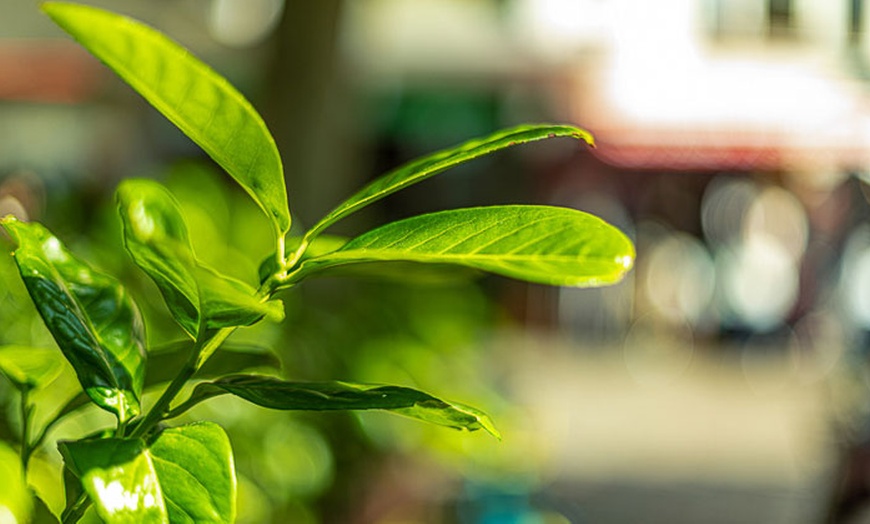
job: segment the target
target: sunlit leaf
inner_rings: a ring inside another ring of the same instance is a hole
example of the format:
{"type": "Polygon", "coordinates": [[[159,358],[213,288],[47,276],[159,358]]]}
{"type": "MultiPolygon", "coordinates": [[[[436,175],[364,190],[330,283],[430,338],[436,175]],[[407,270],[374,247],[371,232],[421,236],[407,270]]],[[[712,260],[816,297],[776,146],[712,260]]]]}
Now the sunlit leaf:
{"type": "Polygon", "coordinates": [[[173,317],[193,339],[197,336],[200,322],[204,319],[206,328],[215,329],[253,324],[264,316],[278,320],[283,319],[283,306],[280,301],[263,301],[251,285],[221,274],[197,261],[190,243],[187,227],[177,202],[165,188],[155,181],[134,179],[125,181],[118,187],[117,196],[123,227],[125,245],[138,266],[144,270],[158,286],[173,317]]]}
{"type": "Polygon", "coordinates": [[[350,264],[394,261],[459,265],[542,284],[570,286],[596,286],[617,282],[633,266],[634,248],[629,239],[617,229],[594,216],[572,209],[543,206],[494,206],[488,207],[453,210],[419,216],[388,224],[355,238],[337,250],[322,256],[309,258],[290,277],[290,282],[297,281],[313,273],[350,264]]]}
{"type": "Polygon", "coordinates": [[[20,346],[2,346],[0,350],[0,372],[16,385],[17,389],[24,390],[44,387],[58,377],[63,368],[63,355],[55,349],[20,346]]]}
{"type": "Polygon", "coordinates": [[[59,448],[67,466],[80,480],[86,492],[93,502],[97,513],[106,524],[169,523],[161,488],[151,455],[141,439],[127,439],[112,438],[105,439],[59,442],[59,448]]]}
{"type": "Polygon", "coordinates": [[[161,184],[150,180],[128,179],[119,184],[116,194],[122,225],[124,244],[134,261],[157,285],[172,316],[190,336],[195,337],[198,330],[200,307],[199,291],[192,270],[195,262],[187,228],[177,202],[161,184]]]}
{"type": "Polygon", "coordinates": [[[163,493],[170,520],[173,524],[188,523],[192,524],[205,523],[228,524],[234,521],[236,509],[236,480],[232,451],[228,437],[221,427],[211,422],[202,422],[163,430],[149,448],[163,493]]]}
{"type": "Polygon", "coordinates": [[[140,313],[132,299],[115,279],[97,271],[76,258],[45,228],[37,223],[25,223],[8,216],[0,222],[18,244],[14,256],[23,280],[36,307],[67,360],[71,363],[85,392],[99,406],[116,414],[121,421],[125,421],[140,413],[139,400],[144,380],[145,354],[145,333],[140,313]]]}
{"type": "Polygon", "coordinates": [[[246,99],[225,79],[178,44],[156,30],[132,19],[89,6],[46,1],[41,7],[55,22],[90,52],[101,60],[204,150],[244,188],[272,220],[278,232],[283,233],[289,230],[290,220],[281,160],[274,140],[260,116],[246,99]]]}
{"type": "Polygon", "coordinates": [[[482,428],[500,439],[498,433],[489,417],[474,408],[436,398],[426,393],[406,387],[362,384],[335,381],[325,382],[302,382],[286,381],[272,377],[252,375],[234,375],[198,384],[191,397],[185,404],[192,405],[212,397],[228,393],[263,407],[281,410],[329,411],[334,410],[384,410],[435,424],[472,431],[482,428]]]}
{"type": "Polygon", "coordinates": [[[27,487],[20,459],[17,453],[0,440],[0,484],[2,488],[0,492],[0,523],[7,523],[28,522],[33,508],[30,494],[27,487]]]}
{"type": "Polygon", "coordinates": [[[54,457],[47,454],[37,452],[29,457],[27,472],[27,484],[34,496],[34,516],[33,523],[38,524],[44,522],[58,522],[57,518],[51,519],[46,513],[59,517],[62,513],[66,504],[65,489],[62,480],[63,465],[55,462],[54,457]]]}
{"type": "Polygon", "coordinates": [[[524,125],[500,131],[488,136],[471,140],[457,146],[428,155],[404,165],[373,181],[337,207],[311,228],[305,237],[312,238],[336,222],[356,211],[406,187],[426,179],[454,166],[508,147],[543,139],[559,137],[570,137],[582,140],[589,144],[593,144],[593,137],[586,131],[576,127],[564,125],[524,125]]]}
{"type": "Polygon", "coordinates": [[[283,303],[279,300],[266,300],[258,295],[257,290],[246,283],[228,276],[220,274],[216,271],[200,264],[195,269],[196,278],[200,289],[203,313],[207,320],[207,326],[214,329],[237,326],[247,326],[255,323],[264,317],[274,321],[281,321],[284,317],[284,310],[283,303]]]}

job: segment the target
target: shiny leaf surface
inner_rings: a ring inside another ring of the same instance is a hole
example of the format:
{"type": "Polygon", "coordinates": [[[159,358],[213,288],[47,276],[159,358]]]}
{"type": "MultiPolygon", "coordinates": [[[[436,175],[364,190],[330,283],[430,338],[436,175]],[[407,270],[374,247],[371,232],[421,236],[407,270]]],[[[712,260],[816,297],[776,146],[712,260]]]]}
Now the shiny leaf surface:
{"type": "Polygon", "coordinates": [[[580,287],[610,284],[619,281],[633,265],[634,249],[629,239],[617,229],[594,216],[572,209],[543,206],[494,206],[490,207],[453,210],[419,216],[388,224],[357,237],[331,253],[306,260],[295,273],[290,275],[290,281],[299,280],[313,273],[350,264],[382,261],[451,264],[473,268],[536,283],[580,287]]]}
{"type": "Polygon", "coordinates": [[[196,260],[182,213],[176,201],[162,185],[151,180],[135,179],[123,182],[118,188],[117,197],[123,228],[125,245],[136,263],[157,284],[173,317],[192,338],[196,338],[202,319],[208,329],[248,325],[253,324],[264,316],[279,320],[283,317],[283,306],[280,301],[262,301],[252,286],[219,273],[196,260]]]}
{"type": "Polygon", "coordinates": [[[256,289],[246,283],[228,276],[222,275],[215,270],[199,264],[195,269],[196,278],[200,289],[203,311],[207,321],[207,326],[212,329],[228,327],[252,325],[264,317],[274,321],[281,321],[284,317],[284,310],[283,303],[279,300],[266,300],[260,297],[256,289]]]}
{"type": "Polygon", "coordinates": [[[198,330],[200,303],[198,286],[191,269],[195,264],[193,251],[190,240],[188,230],[177,202],[165,188],[157,182],[141,179],[128,179],[121,183],[115,193],[122,224],[124,244],[134,261],[157,285],[172,316],[191,337],[195,337],[198,330]]]}
{"type": "Polygon", "coordinates": [[[325,382],[302,382],[286,381],[272,377],[252,375],[236,375],[198,384],[191,397],[185,404],[192,405],[212,397],[228,393],[263,407],[281,410],[329,411],[334,410],[384,410],[431,423],[471,431],[483,429],[500,439],[499,434],[489,417],[474,408],[436,398],[426,393],[406,387],[362,384],[335,381],[325,382]]]}
{"type": "Polygon", "coordinates": [[[282,234],[289,230],[290,220],[281,160],[274,140],[260,116],[246,99],[225,79],[181,46],[158,31],[135,20],[93,7],[59,2],[45,2],[42,6],[43,11],[91,53],[101,60],[205,151],[245,189],[271,219],[277,231],[282,234]]]}
{"type": "Polygon", "coordinates": [[[111,438],[106,439],[59,442],[59,448],[67,466],[80,480],[101,519],[108,524],[165,523],[169,522],[161,488],[151,455],[141,439],[127,439],[111,438]]]}
{"type": "Polygon", "coordinates": [[[202,422],[163,430],[149,448],[161,487],[171,524],[186,523],[192,524],[203,523],[228,524],[234,521],[236,509],[236,494],[237,486],[232,451],[228,437],[221,427],[211,422],[202,422]]]}
{"type": "Polygon", "coordinates": [[[590,133],[580,128],[564,125],[524,125],[500,131],[488,136],[471,140],[457,146],[428,155],[404,165],[376,179],[337,207],[311,228],[305,237],[312,238],[336,222],[362,208],[404,188],[426,179],[455,166],[508,147],[539,140],[558,137],[569,137],[582,140],[591,145],[595,143],[590,133]]]}
{"type": "Polygon", "coordinates": [[[24,223],[8,216],[2,223],[18,245],[14,256],[25,285],[36,307],[65,357],[72,365],[84,390],[97,405],[116,414],[121,421],[126,421],[140,412],[139,400],[143,385],[146,355],[144,327],[137,307],[121,285],[113,278],[97,271],[76,258],[45,228],[37,223],[24,223]]]}

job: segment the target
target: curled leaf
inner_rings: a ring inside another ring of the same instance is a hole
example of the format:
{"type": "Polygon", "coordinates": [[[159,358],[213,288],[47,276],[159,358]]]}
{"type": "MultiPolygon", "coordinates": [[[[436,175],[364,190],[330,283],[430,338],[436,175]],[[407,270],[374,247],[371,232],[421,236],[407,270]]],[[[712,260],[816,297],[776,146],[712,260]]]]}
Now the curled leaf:
{"type": "Polygon", "coordinates": [[[329,411],[336,410],[386,410],[397,414],[448,427],[470,431],[483,429],[499,439],[499,434],[489,417],[479,410],[457,403],[445,401],[418,390],[397,386],[362,384],[336,381],[322,382],[301,382],[287,381],[272,377],[253,375],[233,375],[210,382],[200,383],[184,406],[188,407],[212,397],[228,393],[263,407],[281,410],[329,411]]]}

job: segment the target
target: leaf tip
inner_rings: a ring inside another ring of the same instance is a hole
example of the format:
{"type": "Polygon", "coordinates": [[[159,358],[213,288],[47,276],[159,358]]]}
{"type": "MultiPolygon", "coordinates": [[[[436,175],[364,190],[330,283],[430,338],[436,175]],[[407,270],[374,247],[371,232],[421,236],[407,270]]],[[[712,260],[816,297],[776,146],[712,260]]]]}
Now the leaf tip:
{"type": "Polygon", "coordinates": [[[573,127],[573,131],[571,134],[572,137],[585,142],[588,146],[592,148],[596,148],[595,138],[590,132],[584,129],[577,127],[573,127]]]}
{"type": "Polygon", "coordinates": [[[62,9],[64,5],[64,2],[50,1],[46,1],[39,4],[39,9],[45,14],[51,18],[54,19],[58,9],[62,9]]]}
{"type": "Polygon", "coordinates": [[[483,426],[487,433],[488,433],[501,443],[504,440],[501,434],[489,420],[489,423],[484,425],[483,426]]]}

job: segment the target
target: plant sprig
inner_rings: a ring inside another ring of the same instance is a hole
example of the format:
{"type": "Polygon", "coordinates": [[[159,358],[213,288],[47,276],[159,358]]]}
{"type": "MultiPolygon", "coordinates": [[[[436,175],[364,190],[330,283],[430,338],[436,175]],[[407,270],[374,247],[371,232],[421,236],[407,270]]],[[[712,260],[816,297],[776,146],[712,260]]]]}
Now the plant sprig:
{"type": "Polygon", "coordinates": [[[440,151],[399,167],[372,182],[337,206],[300,237],[288,237],[291,219],[281,159],[276,144],[257,111],[229,82],[174,41],[140,22],[95,7],[47,1],[41,9],[201,147],[246,191],[271,221],[276,252],[261,265],[260,283],[241,282],[202,262],[192,248],[183,211],[167,188],[152,180],[124,180],[116,194],[125,247],[135,264],[156,283],[169,313],[189,339],[166,352],[149,351],[139,308],[120,282],[76,257],[44,226],[7,217],[0,221],[17,246],[13,255],[27,290],[60,349],[60,354],[73,367],[83,391],[41,428],[32,427],[30,390],[51,383],[52,359],[39,360],[43,350],[0,349],[0,370],[21,392],[20,462],[26,471],[29,457],[62,418],[88,404],[115,414],[117,424],[90,438],[58,443],[72,482],[81,489],[60,517],[65,522],[76,522],[91,504],[104,522],[232,522],[235,517],[236,481],[229,438],[220,426],[205,421],[170,427],[165,423],[213,396],[228,394],[267,408],[282,410],[382,410],[449,427],[499,435],[489,417],[479,410],[402,386],[337,382],[307,382],[245,372],[259,363],[277,367],[266,353],[241,355],[222,350],[231,332],[264,320],[281,321],[284,307],[276,294],[312,278],[358,266],[384,264],[386,274],[402,263],[471,268],[531,282],[578,287],[615,284],[633,266],[634,246],[621,232],[596,217],[576,210],[546,206],[515,205],[449,210],[385,224],[351,239],[339,240],[321,235],[331,225],[391,194],[455,166],[516,145],[563,136],[594,144],[588,131],[569,125],[536,124],[514,127],[440,151]],[[167,383],[157,401],[146,410],[142,405],[143,390],[167,383]],[[177,399],[185,386],[204,378],[186,399],[177,399]],[[191,489],[192,478],[203,490],[191,489]],[[160,367],[148,364],[162,358],[160,367]]]}

